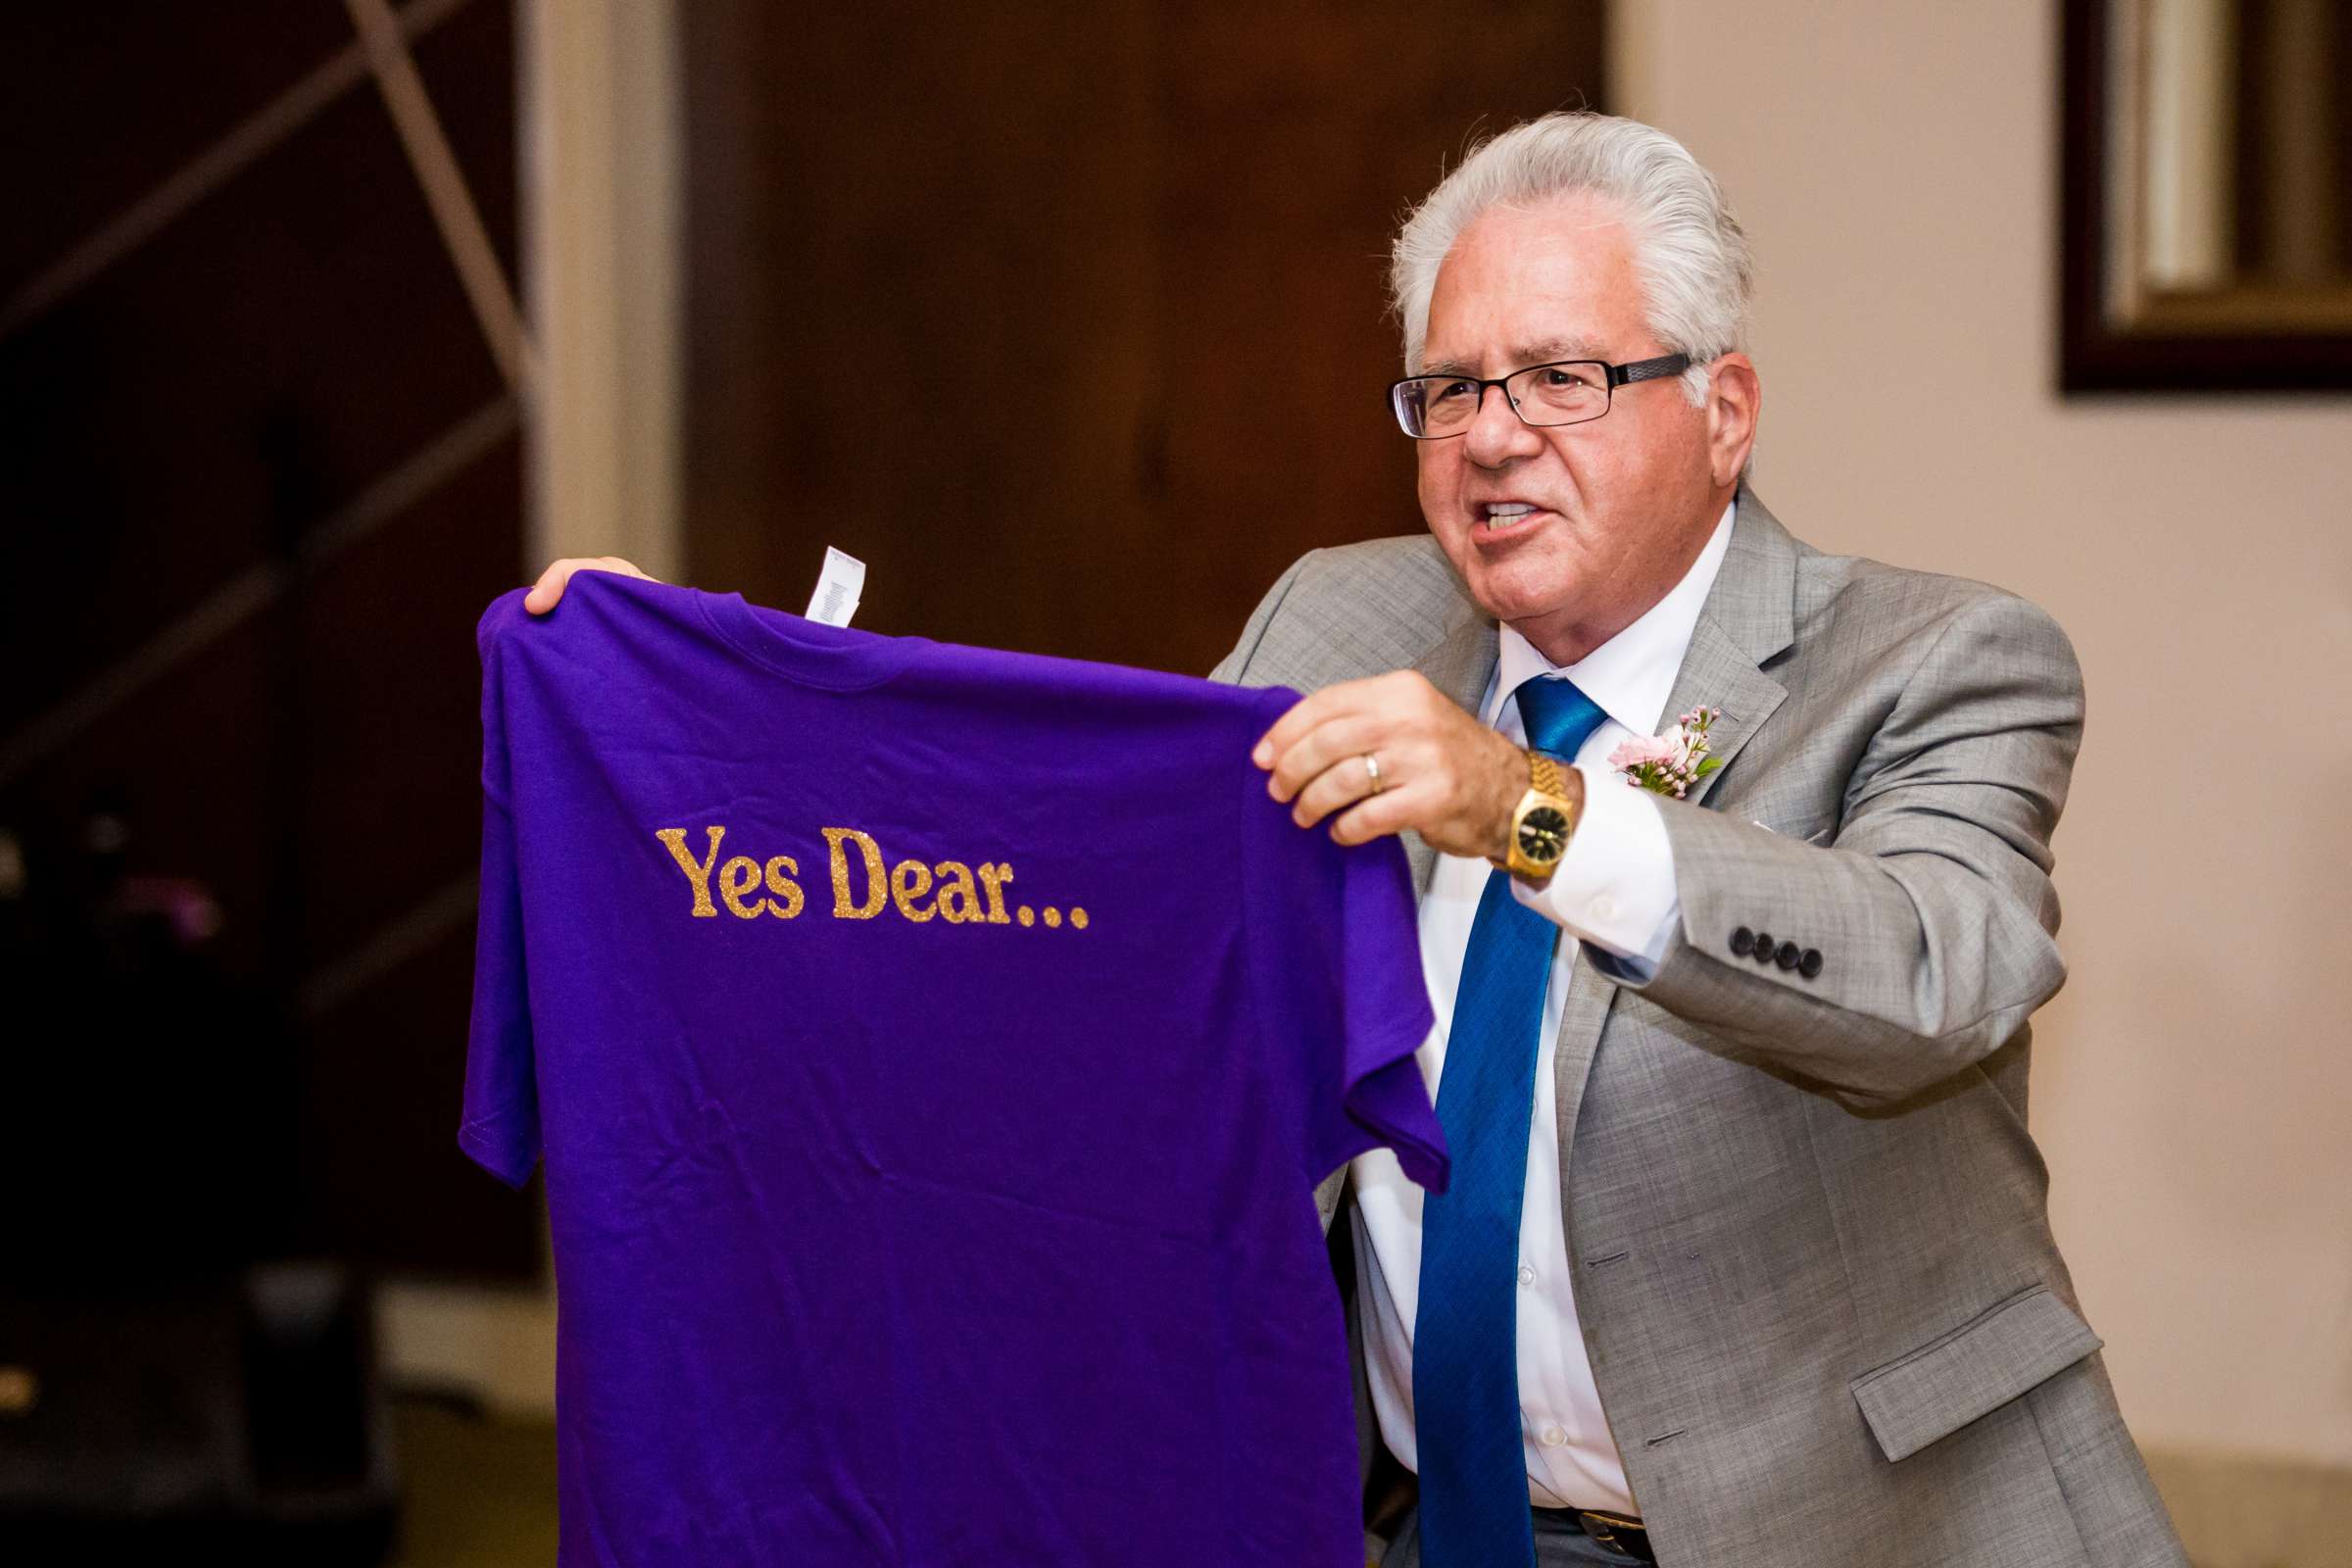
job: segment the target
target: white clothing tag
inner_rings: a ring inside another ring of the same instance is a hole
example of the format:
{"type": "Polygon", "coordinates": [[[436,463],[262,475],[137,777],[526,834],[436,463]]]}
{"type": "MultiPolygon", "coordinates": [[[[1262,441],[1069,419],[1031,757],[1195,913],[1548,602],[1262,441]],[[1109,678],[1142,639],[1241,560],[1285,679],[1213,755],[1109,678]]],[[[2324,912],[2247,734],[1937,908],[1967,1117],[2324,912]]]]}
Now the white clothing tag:
{"type": "Polygon", "coordinates": [[[805,613],[805,618],[839,627],[848,626],[859,604],[867,566],[859,560],[829,546],[816,589],[805,613]]]}

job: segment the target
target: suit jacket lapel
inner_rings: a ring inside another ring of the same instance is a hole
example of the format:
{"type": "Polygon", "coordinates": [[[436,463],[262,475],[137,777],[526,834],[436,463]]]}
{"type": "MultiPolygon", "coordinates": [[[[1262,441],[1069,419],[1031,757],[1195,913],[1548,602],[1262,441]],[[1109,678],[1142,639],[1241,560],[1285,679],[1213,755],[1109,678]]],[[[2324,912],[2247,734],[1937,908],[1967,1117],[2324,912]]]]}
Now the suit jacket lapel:
{"type": "MultiPolygon", "coordinates": [[[[1739,492],[1734,535],[1696,625],[1669,700],[1668,719],[1702,705],[1718,709],[1722,714],[1710,731],[1710,750],[1727,766],[1787,697],[1786,688],[1759,667],[1793,642],[1794,591],[1797,545],[1744,484],[1739,492]]],[[[1702,803],[1724,771],[1719,768],[1694,788],[1688,800],[1702,803]]]]}
{"type": "MultiPolygon", "coordinates": [[[[1711,752],[1728,765],[1787,697],[1786,687],[1758,667],[1793,642],[1793,596],[1798,546],[1743,483],[1738,494],[1734,533],[1671,692],[1667,719],[1705,704],[1723,713],[1710,730],[1711,752]]],[[[1587,956],[1578,964],[1555,1044],[1555,1085],[1563,1185],[1568,1179],[1573,1130],[1599,1038],[1619,989],[1587,956]]],[[[1723,772],[1719,769],[1695,786],[1688,800],[1701,805],[1723,772]]]]}

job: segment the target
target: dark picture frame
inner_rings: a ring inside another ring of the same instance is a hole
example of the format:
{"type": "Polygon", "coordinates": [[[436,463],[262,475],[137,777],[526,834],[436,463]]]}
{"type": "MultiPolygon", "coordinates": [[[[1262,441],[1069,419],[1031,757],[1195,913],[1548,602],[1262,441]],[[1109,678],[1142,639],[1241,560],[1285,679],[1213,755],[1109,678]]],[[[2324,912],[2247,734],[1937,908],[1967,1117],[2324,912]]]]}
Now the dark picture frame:
{"type": "Polygon", "coordinates": [[[2129,106],[2118,98],[2118,22],[2136,0],[2065,0],[2061,7],[2060,386],[2066,392],[2352,391],[2352,320],[2335,298],[2233,287],[2196,295],[2161,295],[2136,289],[2128,277],[2131,216],[2123,210],[2131,151],[2119,129],[2129,106]]]}

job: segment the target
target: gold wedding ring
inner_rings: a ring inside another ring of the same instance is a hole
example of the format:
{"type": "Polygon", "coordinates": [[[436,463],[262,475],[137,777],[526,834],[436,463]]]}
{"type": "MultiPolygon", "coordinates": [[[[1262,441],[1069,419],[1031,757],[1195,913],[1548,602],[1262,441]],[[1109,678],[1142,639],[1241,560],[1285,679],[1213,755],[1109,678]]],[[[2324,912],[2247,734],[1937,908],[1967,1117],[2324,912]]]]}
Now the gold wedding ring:
{"type": "Polygon", "coordinates": [[[1376,795],[1383,792],[1386,787],[1381,768],[1375,753],[1361,754],[1370,785],[1371,793],[1376,795]]]}

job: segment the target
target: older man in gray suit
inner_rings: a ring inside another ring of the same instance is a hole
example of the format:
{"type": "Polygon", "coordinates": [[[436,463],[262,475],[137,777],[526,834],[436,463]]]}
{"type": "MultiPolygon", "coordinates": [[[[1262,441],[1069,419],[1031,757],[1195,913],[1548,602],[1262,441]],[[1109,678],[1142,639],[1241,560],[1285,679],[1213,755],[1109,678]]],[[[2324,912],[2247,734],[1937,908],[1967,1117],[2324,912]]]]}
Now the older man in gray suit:
{"type": "Polygon", "coordinates": [[[1408,373],[1391,399],[1416,453],[1428,534],[1310,554],[1273,586],[1218,675],[1310,691],[1257,748],[1273,793],[1345,843],[1401,833],[1420,880],[1423,953],[1440,1023],[1420,1054],[1456,1160],[1453,1189],[1426,1199],[1384,1152],[1360,1157],[1317,1192],[1326,1225],[1346,1206],[1368,1403],[1386,1450],[1420,1475],[1418,1503],[1382,1546],[1386,1565],[1604,1562],[1767,1568],[2181,1564],[2182,1552],[2127,1430],[2046,1221],[2045,1169],[2026,1126],[2029,1015],[2062,984],[2049,848],[2082,723],[2081,676],[2065,635],[2042,611],[1993,587],[1818,553],[1791,536],[1743,483],[1761,398],[1743,341],[1750,278],[1745,242],[1711,176],[1663,132],[1606,116],[1559,115],[1513,128],[1465,160],[1404,224],[1393,269],[1408,373]],[[1703,708],[1710,768],[1676,797],[1629,788],[1611,753],[1703,708]]]}
{"type": "MultiPolygon", "coordinates": [[[[1422,952],[1440,1024],[1420,1054],[1455,1161],[1449,1193],[1428,1199],[1380,1152],[1332,1176],[1315,1198],[1352,1252],[1367,1452],[1419,1488],[1373,1544],[1389,1566],[1664,1562],[1677,1568],[2138,1568],[2185,1561],[2118,1409],[2046,1221],[2045,1171],[2026,1125],[2029,1016],[2062,982],[2049,847],[2082,728],[2081,677],[2065,636],[2043,612],[1992,587],[1817,553],[1792,537],[1743,483],[1762,395],[1743,343],[1750,278],[1745,243],[1713,179],[1669,136],[1621,119],[1563,114],[1498,135],[1443,181],[1399,234],[1394,274],[1408,372],[1391,402],[1416,451],[1428,535],[1314,553],[1291,567],[1256,610],[1219,677],[1309,691],[1257,748],[1274,794],[1347,843],[1402,834],[1420,882],[1422,952]],[[1628,788],[1610,755],[1704,709],[1707,752],[1673,798],[1628,788]]],[[[554,564],[529,602],[548,609],[573,569],[612,561],[554,564]]]]}

